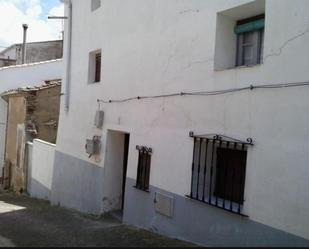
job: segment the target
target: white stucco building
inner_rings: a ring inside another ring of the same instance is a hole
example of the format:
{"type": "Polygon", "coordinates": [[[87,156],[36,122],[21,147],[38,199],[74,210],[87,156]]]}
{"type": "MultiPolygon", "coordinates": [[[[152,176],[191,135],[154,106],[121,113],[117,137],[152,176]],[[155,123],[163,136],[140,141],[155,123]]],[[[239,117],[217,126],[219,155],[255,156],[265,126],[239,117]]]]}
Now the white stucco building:
{"type": "Polygon", "coordinates": [[[51,199],[53,203],[91,213],[100,213],[116,210],[123,210],[123,222],[153,230],[160,233],[206,245],[279,245],[283,246],[308,245],[309,233],[309,118],[308,114],[309,102],[309,45],[309,2],[305,0],[256,0],[168,0],[117,0],[95,1],[73,0],[72,5],[66,0],[68,18],[65,34],[65,61],[67,68],[64,80],[60,119],[51,188],[51,199]],[[86,154],[86,140],[91,139],[102,142],[98,153],[92,151],[89,140],[86,154]],[[103,126],[95,125],[95,116],[98,109],[104,112],[103,126]],[[226,135],[221,137],[205,136],[201,134],[226,135]]]}

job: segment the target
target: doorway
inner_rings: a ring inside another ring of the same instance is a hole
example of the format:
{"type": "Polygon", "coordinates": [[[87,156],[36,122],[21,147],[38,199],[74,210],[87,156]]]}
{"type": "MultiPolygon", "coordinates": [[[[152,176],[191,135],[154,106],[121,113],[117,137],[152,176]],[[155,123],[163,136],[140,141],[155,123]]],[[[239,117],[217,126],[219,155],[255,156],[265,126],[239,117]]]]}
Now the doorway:
{"type": "Polygon", "coordinates": [[[124,149],[123,169],[123,173],[122,190],[122,204],[121,209],[123,213],[124,208],[125,194],[125,190],[126,182],[127,172],[128,158],[129,148],[130,136],[129,134],[125,134],[124,149]]]}
{"type": "Polygon", "coordinates": [[[103,212],[109,212],[113,216],[118,219],[122,219],[123,212],[125,199],[125,192],[127,172],[128,158],[129,152],[130,134],[122,132],[116,131],[108,131],[107,135],[105,164],[104,185],[103,212]]]}

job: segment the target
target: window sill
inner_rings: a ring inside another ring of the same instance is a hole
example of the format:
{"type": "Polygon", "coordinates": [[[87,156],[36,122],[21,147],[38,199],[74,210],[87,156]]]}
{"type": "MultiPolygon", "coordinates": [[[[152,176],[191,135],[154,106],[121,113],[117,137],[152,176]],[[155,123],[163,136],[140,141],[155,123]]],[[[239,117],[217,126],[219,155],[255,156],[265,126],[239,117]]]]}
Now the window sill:
{"type": "Polygon", "coordinates": [[[101,83],[101,81],[97,82],[88,82],[88,85],[97,85],[101,83]]]}
{"type": "Polygon", "coordinates": [[[150,193],[150,191],[148,190],[144,190],[140,188],[136,187],[138,186],[134,186],[132,187],[143,192],[150,193]]]}
{"type": "Polygon", "coordinates": [[[237,70],[246,69],[259,67],[263,65],[263,63],[259,63],[261,64],[249,65],[235,66],[233,67],[221,69],[214,69],[215,72],[220,72],[230,70],[237,70]]]}
{"type": "Polygon", "coordinates": [[[208,202],[194,198],[189,195],[185,195],[186,199],[190,199],[189,200],[197,202],[203,204],[216,208],[220,209],[233,214],[246,218],[249,218],[249,216],[240,212],[240,213],[233,211],[227,208],[222,207],[224,206],[215,205],[213,202],[212,204],[208,202]]]}

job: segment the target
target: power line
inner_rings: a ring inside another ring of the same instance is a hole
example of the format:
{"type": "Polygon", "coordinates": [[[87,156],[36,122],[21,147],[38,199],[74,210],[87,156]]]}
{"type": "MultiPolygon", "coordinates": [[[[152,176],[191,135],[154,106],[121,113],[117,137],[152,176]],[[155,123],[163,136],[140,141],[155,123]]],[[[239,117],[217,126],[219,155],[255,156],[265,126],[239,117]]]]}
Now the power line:
{"type": "Polygon", "coordinates": [[[164,98],[180,96],[205,96],[220,95],[230,93],[238,92],[248,90],[253,91],[251,90],[258,89],[272,89],[285,88],[294,87],[309,86],[309,81],[305,81],[307,82],[298,82],[288,83],[274,84],[254,85],[246,86],[248,87],[236,88],[228,89],[212,91],[190,92],[185,92],[166,94],[159,95],[141,96],[132,97],[120,99],[111,100],[107,100],[97,99],[98,104],[99,103],[103,103],[107,104],[112,103],[121,103],[130,101],[134,100],[151,99],[160,98],[164,98]]]}

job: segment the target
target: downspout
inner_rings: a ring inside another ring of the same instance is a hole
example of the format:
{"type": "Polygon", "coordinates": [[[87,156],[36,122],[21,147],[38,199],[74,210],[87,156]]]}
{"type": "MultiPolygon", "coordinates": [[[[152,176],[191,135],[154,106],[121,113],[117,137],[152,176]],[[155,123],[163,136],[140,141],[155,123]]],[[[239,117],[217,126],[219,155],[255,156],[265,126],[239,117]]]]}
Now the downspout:
{"type": "Polygon", "coordinates": [[[67,1],[68,7],[68,35],[67,39],[68,39],[67,47],[67,51],[66,70],[66,79],[65,98],[65,109],[68,113],[69,109],[70,101],[71,79],[71,57],[72,37],[72,1],[70,0],[67,1]]]}

